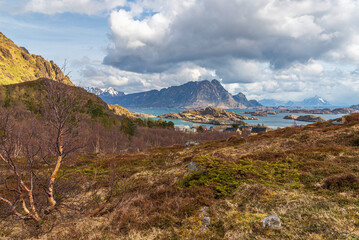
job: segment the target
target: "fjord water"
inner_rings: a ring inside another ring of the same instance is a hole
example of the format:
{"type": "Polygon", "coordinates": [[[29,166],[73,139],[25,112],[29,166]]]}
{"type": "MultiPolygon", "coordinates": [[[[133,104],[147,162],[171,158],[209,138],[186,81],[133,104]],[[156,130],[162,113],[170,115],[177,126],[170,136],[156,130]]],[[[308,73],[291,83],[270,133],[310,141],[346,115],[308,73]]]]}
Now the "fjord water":
{"type": "MultiPolygon", "coordinates": [[[[282,128],[294,125],[294,120],[282,119],[286,116],[291,114],[291,113],[280,113],[276,115],[269,115],[266,117],[255,116],[260,120],[245,120],[246,123],[255,125],[260,124],[264,124],[264,125],[274,129],[278,128],[282,128]]],[[[185,110],[153,109],[133,109],[129,108],[129,111],[147,114],[156,115],[160,115],[168,113],[177,113],[185,110]]],[[[172,121],[176,125],[186,125],[190,126],[199,124],[189,122],[179,119],[162,119],[168,121],[172,121]]],[[[313,115],[320,116],[326,120],[339,118],[345,115],[342,114],[315,114],[313,115]]],[[[230,111],[241,114],[245,116],[252,116],[249,114],[244,114],[244,112],[249,111],[255,111],[252,109],[225,109],[226,111],[230,111]]],[[[296,121],[296,125],[303,125],[312,124],[309,122],[304,122],[296,121]]],[[[298,116],[305,115],[309,114],[297,113],[293,113],[293,114],[298,116]]],[[[201,124],[208,126],[215,126],[208,124],[201,124]]],[[[160,118],[154,118],[156,120],[160,118]]]]}

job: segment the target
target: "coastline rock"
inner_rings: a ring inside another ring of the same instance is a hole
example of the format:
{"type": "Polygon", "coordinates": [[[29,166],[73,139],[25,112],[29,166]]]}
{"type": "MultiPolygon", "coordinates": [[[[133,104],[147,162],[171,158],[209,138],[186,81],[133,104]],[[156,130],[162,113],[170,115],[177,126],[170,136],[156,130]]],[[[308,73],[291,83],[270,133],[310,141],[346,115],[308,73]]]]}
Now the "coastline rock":
{"type": "Polygon", "coordinates": [[[334,114],[351,114],[357,112],[358,112],[358,110],[351,108],[335,108],[337,109],[333,109],[331,112],[334,114]]]}
{"type": "Polygon", "coordinates": [[[135,117],[140,118],[155,118],[158,116],[150,114],[138,113],[134,112],[132,113],[135,117]]]}
{"type": "Polygon", "coordinates": [[[296,115],[288,115],[283,118],[284,119],[288,119],[297,120],[298,118],[298,116],[296,115]]]}
{"type": "Polygon", "coordinates": [[[269,114],[265,112],[267,111],[248,111],[243,113],[247,114],[251,114],[251,116],[256,116],[267,117],[268,115],[269,114]]]}
{"type": "Polygon", "coordinates": [[[299,116],[296,120],[300,121],[311,122],[321,122],[326,120],[321,117],[313,115],[302,115],[304,116],[299,116]]]}
{"type": "Polygon", "coordinates": [[[171,113],[157,116],[161,118],[172,119],[182,119],[186,121],[197,123],[206,124],[222,125],[226,125],[235,124],[244,125],[244,122],[241,120],[258,120],[258,118],[244,116],[237,113],[232,112],[223,110],[219,108],[212,107],[208,107],[203,109],[190,110],[178,113],[171,113]]]}
{"type": "Polygon", "coordinates": [[[130,118],[136,118],[129,110],[118,105],[108,105],[109,109],[113,111],[116,115],[122,116],[130,118]]]}

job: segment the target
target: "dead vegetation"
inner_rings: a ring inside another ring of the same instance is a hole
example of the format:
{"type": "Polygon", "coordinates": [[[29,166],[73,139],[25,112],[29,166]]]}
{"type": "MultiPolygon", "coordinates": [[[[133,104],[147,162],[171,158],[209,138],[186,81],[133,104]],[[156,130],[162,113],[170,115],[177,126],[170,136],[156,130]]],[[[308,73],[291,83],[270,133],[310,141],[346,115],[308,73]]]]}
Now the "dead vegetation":
{"type": "Polygon", "coordinates": [[[358,162],[359,148],[352,143],[358,137],[359,127],[359,114],[354,114],[346,117],[346,125],[330,126],[326,123],[318,123],[304,127],[288,128],[249,137],[245,139],[234,137],[224,140],[206,142],[188,149],[180,145],[164,148],[155,148],[147,152],[135,154],[74,154],[64,164],[58,180],[57,210],[44,218],[41,224],[36,225],[16,219],[5,204],[0,205],[2,209],[0,227],[0,237],[19,239],[37,238],[42,239],[342,239],[351,240],[359,238],[359,200],[358,179],[359,167],[358,162]],[[269,214],[277,214],[283,223],[280,229],[264,229],[259,221],[269,214]],[[212,220],[208,231],[201,231],[200,209],[205,206],[209,207],[209,215],[212,220]],[[202,171],[189,173],[186,166],[192,161],[197,162],[202,171]]]}

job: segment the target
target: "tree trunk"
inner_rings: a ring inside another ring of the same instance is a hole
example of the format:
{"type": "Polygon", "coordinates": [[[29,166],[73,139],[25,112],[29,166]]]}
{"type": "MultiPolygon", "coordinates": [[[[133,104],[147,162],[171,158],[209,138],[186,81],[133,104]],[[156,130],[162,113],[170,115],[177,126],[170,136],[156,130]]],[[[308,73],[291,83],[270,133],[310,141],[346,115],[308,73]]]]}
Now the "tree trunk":
{"type": "Polygon", "coordinates": [[[56,202],[54,198],[54,185],[57,174],[61,166],[62,161],[63,157],[63,137],[62,135],[63,133],[61,128],[60,132],[59,137],[58,154],[56,164],[53,172],[50,179],[48,193],[48,200],[50,204],[50,210],[54,209],[56,204],[56,202]]]}

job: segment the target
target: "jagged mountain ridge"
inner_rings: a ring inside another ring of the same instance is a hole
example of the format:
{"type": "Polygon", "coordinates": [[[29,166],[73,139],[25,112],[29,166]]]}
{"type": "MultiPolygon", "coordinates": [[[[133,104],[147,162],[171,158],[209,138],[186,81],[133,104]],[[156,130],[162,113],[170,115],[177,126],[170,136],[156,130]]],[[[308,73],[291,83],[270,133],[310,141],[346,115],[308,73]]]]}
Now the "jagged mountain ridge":
{"type": "Polygon", "coordinates": [[[86,87],[85,90],[98,96],[104,101],[107,102],[113,102],[113,100],[125,95],[125,93],[118,91],[115,89],[111,87],[107,88],[102,88],[86,87]]]}
{"type": "Polygon", "coordinates": [[[271,99],[265,99],[258,101],[264,106],[294,106],[313,107],[320,107],[331,106],[331,105],[328,101],[323,98],[319,96],[314,96],[316,97],[308,98],[307,98],[302,101],[295,102],[293,101],[289,101],[287,102],[279,100],[271,99]]]}
{"type": "Polygon", "coordinates": [[[244,108],[248,107],[249,101],[243,103],[236,101],[233,97],[221,84],[218,80],[211,80],[213,81],[203,80],[205,81],[191,82],[178,86],[174,86],[158,90],[153,90],[145,92],[130,94],[123,96],[107,99],[108,104],[117,104],[129,108],[176,108],[187,109],[204,108],[209,106],[221,108],[244,108]]]}
{"type": "Polygon", "coordinates": [[[61,80],[65,83],[69,85],[74,85],[67,76],[65,76],[61,69],[52,61],[47,61],[42,57],[34,54],[30,54],[26,48],[17,46],[16,44],[0,32],[0,83],[5,85],[10,84],[15,84],[29,81],[33,81],[41,78],[45,78],[53,80],[61,80]]]}
{"type": "Polygon", "coordinates": [[[234,100],[235,100],[240,103],[241,103],[247,107],[257,107],[262,106],[258,101],[254,100],[248,100],[246,96],[242,93],[238,93],[237,95],[233,95],[234,100]]]}

